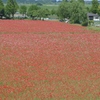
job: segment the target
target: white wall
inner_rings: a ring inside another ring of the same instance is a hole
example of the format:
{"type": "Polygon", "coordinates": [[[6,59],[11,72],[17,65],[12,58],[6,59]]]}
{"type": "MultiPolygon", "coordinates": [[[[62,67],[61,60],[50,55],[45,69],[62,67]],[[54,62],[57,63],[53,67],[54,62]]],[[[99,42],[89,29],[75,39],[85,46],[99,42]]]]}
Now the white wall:
{"type": "Polygon", "coordinates": [[[95,21],[100,21],[100,17],[96,18],[95,16],[93,19],[95,21]]]}

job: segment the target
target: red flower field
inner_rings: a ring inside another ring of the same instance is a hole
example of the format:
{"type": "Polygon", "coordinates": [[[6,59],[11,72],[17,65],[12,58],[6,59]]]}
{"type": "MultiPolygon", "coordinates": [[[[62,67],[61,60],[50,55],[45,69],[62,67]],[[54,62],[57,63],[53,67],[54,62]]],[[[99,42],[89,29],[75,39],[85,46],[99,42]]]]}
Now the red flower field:
{"type": "Polygon", "coordinates": [[[47,33],[45,34],[50,33],[67,33],[65,32],[70,33],[88,33],[89,31],[84,28],[84,27],[76,25],[72,25],[64,23],[59,22],[45,21],[34,21],[30,20],[24,21],[26,20],[19,20],[21,21],[17,20],[0,20],[0,32],[3,33],[47,33]]]}
{"type": "Polygon", "coordinates": [[[88,30],[84,27],[76,25],[72,25],[60,22],[42,21],[17,20],[0,20],[0,100],[100,100],[100,34],[98,33],[93,34],[93,32],[88,30]]]}

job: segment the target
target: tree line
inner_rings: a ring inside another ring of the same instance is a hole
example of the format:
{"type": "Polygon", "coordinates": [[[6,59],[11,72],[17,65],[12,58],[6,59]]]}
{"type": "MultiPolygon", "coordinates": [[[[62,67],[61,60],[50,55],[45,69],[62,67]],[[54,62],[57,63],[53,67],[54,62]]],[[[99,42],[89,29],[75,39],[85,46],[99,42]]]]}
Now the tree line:
{"type": "Polygon", "coordinates": [[[85,26],[87,26],[89,21],[87,15],[87,13],[92,12],[90,13],[99,14],[100,16],[100,6],[98,0],[92,0],[92,4],[91,7],[86,6],[84,0],[63,0],[63,2],[59,5],[58,12],[57,13],[59,17],[61,20],[65,20],[65,18],[69,19],[70,21],[70,23],[76,23],[81,24],[85,26]]]}
{"type": "Polygon", "coordinates": [[[66,19],[69,19],[70,23],[76,23],[84,25],[88,25],[88,21],[87,14],[89,12],[91,12],[95,14],[99,14],[100,16],[100,6],[98,2],[98,0],[92,0],[92,5],[91,7],[87,7],[85,4],[84,0],[63,0],[61,4],[59,6],[57,10],[51,9],[53,10],[49,10],[45,8],[41,8],[39,4],[38,5],[34,4],[33,4],[28,7],[25,5],[23,5],[19,6],[16,1],[17,0],[7,0],[7,1],[6,5],[4,5],[2,0],[0,0],[0,17],[1,19],[4,15],[6,18],[10,18],[14,19],[14,15],[18,10],[20,13],[21,14],[26,16],[26,15],[33,19],[39,19],[46,18],[50,15],[55,15],[53,14],[57,15],[60,20],[63,21],[66,19]]]}
{"type": "Polygon", "coordinates": [[[2,19],[4,17],[8,19],[14,19],[14,15],[17,11],[18,12],[21,14],[26,16],[26,15],[33,19],[38,18],[39,19],[48,17],[50,15],[54,14],[55,10],[53,9],[54,10],[49,10],[45,8],[39,7],[42,5],[40,3],[36,4],[33,4],[28,7],[29,6],[23,5],[19,6],[17,2],[15,1],[17,0],[8,0],[6,4],[7,5],[4,5],[2,0],[0,0],[0,18],[2,19]]]}

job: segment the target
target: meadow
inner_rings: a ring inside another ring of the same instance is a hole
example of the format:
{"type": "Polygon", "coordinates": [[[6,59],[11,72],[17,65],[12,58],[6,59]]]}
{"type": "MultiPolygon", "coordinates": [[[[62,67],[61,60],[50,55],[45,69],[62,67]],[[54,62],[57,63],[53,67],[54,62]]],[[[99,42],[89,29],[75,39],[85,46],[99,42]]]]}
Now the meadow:
{"type": "Polygon", "coordinates": [[[0,20],[0,100],[100,100],[100,32],[95,32],[91,30],[87,30],[87,28],[82,26],[77,25],[73,25],[59,22],[46,21],[18,20],[0,20]]]}

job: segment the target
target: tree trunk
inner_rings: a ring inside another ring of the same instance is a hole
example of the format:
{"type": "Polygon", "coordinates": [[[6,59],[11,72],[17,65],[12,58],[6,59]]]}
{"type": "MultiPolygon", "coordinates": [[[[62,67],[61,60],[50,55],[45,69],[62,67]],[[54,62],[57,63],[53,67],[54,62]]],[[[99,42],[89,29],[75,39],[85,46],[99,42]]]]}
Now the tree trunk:
{"type": "Polygon", "coordinates": [[[14,14],[12,14],[12,19],[14,19],[14,14]]]}

